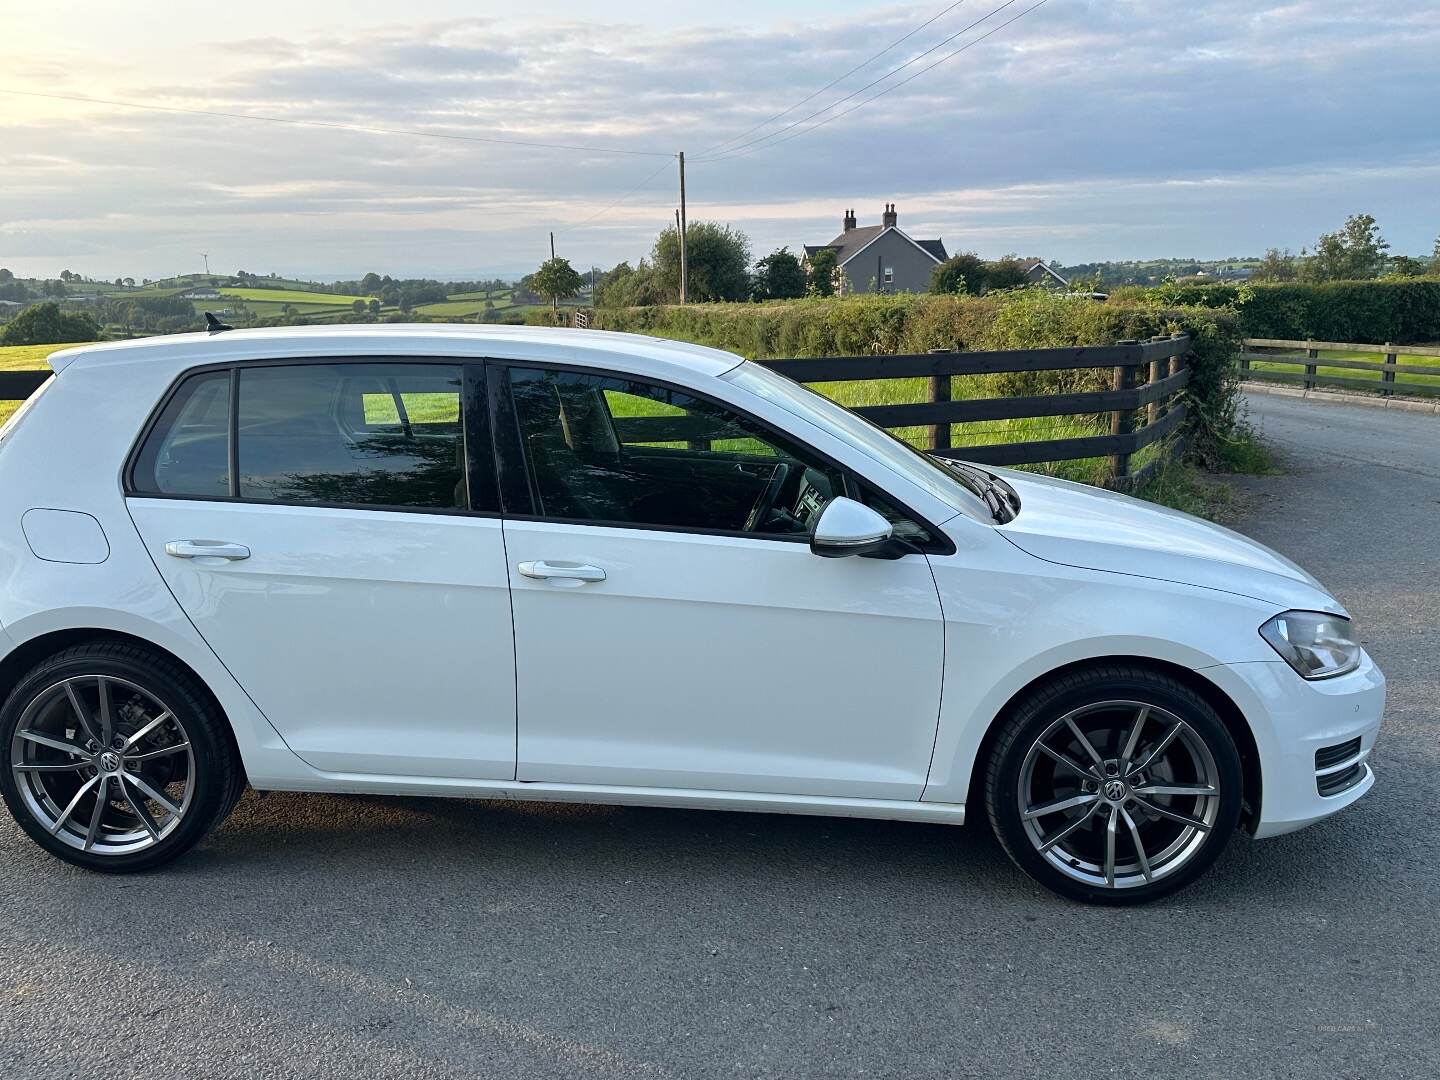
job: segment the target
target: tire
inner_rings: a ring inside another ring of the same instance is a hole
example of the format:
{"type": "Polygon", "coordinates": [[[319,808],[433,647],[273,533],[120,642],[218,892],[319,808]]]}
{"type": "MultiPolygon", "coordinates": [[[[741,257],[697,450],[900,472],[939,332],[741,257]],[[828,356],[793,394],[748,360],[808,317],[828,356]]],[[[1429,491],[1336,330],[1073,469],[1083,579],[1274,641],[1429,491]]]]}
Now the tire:
{"type": "Polygon", "coordinates": [[[1174,893],[1202,875],[1216,860],[1237,827],[1242,803],[1242,771],[1234,739],[1210,705],[1184,683],[1142,666],[1119,664],[1082,669],[1062,676],[1026,695],[1010,713],[988,758],[984,780],[986,809],[997,838],[1013,861],[1040,884],[1065,897],[1091,903],[1117,905],[1146,903],[1174,893]]]}
{"type": "Polygon", "coordinates": [[[244,773],[226,721],[193,676],[171,659],[140,647],[111,642],[93,642],[66,649],[38,664],[21,679],[0,709],[0,794],[20,827],[46,851],[72,864],[103,872],[136,872],[155,868],[185,853],[223,821],[244,791],[244,773]]]}

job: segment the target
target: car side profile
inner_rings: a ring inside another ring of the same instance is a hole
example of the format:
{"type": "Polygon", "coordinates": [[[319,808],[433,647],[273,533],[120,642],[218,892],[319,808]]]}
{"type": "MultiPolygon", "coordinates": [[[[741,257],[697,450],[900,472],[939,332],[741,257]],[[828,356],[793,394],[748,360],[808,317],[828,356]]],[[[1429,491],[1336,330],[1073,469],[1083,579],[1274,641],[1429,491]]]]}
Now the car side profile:
{"type": "Polygon", "coordinates": [[[226,817],[245,788],[697,807],[954,823],[985,816],[1015,863],[1049,889],[1087,902],[1134,903],[1169,894],[1203,873],[1238,829],[1260,839],[1298,829],[1350,805],[1374,784],[1368,760],[1380,724],[1385,684],[1339,603],[1295,564],[1237,533],[1116,494],[1026,473],[937,461],[776,372],[720,351],[628,334],[512,327],[395,325],[232,331],[88,346],[53,355],[54,375],[0,431],[0,788],[23,831],[56,857],[100,871],[146,870],[184,853],[226,817]]]}

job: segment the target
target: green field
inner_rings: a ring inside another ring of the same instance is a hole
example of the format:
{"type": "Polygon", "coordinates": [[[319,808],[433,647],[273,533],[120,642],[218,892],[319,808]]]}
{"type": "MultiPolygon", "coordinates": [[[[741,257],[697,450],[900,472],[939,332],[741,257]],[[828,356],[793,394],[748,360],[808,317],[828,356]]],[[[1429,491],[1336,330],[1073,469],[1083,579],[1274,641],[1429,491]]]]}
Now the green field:
{"type": "MultiPolygon", "coordinates": [[[[1374,382],[1378,387],[1383,373],[1379,371],[1324,366],[1324,359],[1381,362],[1385,359],[1383,352],[1319,350],[1316,375],[1319,381],[1329,378],[1352,379],[1374,382]]],[[[1405,373],[1407,364],[1440,369],[1440,357],[1397,354],[1395,389],[1410,393],[1440,393],[1440,376],[1405,373]]],[[[1251,361],[1250,370],[1300,375],[1304,373],[1303,367],[1264,361],[1251,361]]],[[[1298,358],[1304,354],[1294,353],[1298,358]]]]}
{"type": "Polygon", "coordinates": [[[307,291],[233,287],[223,287],[218,289],[223,297],[235,298],[247,301],[264,301],[279,304],[291,303],[297,305],[301,304],[331,306],[341,305],[350,306],[355,299],[368,299],[347,295],[307,291]]]}

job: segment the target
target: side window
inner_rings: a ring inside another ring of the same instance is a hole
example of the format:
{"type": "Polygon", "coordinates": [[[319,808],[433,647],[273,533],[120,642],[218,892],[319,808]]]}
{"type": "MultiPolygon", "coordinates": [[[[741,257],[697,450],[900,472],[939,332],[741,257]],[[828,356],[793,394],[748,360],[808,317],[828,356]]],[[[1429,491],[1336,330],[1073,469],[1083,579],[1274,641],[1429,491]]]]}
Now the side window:
{"type": "Polygon", "coordinates": [[[194,375],[184,381],[164,408],[139,451],[132,474],[132,487],[137,493],[191,496],[201,498],[224,498],[230,495],[229,470],[229,400],[231,377],[229,370],[194,375]]]}
{"type": "Polygon", "coordinates": [[[548,517],[653,527],[745,532],[774,536],[804,536],[825,502],[845,490],[841,473],[808,451],[772,434],[757,423],[722,406],[673,389],[632,379],[563,371],[511,367],[508,378],[538,513],[548,517]]]}
{"type": "Polygon", "coordinates": [[[238,489],[240,497],[288,503],[312,503],[434,509],[467,507],[464,440],[460,418],[462,376],[459,366],[404,364],[312,364],[242,368],[239,375],[237,459],[238,489]]]}

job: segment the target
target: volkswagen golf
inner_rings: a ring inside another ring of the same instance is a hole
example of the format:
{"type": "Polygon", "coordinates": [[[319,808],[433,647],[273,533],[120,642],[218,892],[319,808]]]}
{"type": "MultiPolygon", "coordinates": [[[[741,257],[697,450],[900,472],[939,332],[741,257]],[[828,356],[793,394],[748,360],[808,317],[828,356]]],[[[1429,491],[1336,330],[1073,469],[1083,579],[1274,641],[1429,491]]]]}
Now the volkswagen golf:
{"type": "Polygon", "coordinates": [[[216,332],[74,348],[51,357],[54,374],[0,431],[0,789],[20,828],[54,856],[101,872],[151,869],[187,851],[227,816],[245,789],[573,801],[956,823],[984,817],[1020,868],[1059,894],[1096,903],[1136,903],[1171,893],[1201,875],[1238,831],[1260,839],[1304,827],[1357,801],[1375,782],[1368,760],[1380,724],[1385,684],[1341,605],[1302,568],[1240,534],[1116,494],[1021,472],[937,460],[768,368],[720,351],[630,335],[526,328],[396,325],[216,332]]]}

